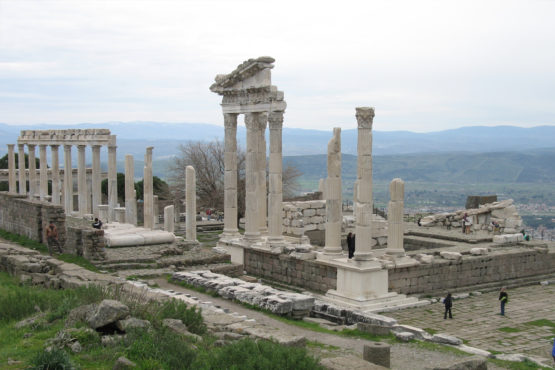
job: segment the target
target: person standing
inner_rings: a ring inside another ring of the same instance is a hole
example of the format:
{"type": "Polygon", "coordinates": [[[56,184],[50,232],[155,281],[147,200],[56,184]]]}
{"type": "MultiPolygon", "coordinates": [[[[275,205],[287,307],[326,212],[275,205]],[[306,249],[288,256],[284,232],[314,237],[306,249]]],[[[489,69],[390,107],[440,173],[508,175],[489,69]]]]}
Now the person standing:
{"type": "Polygon", "coordinates": [[[503,316],[505,315],[505,306],[508,301],[508,295],[505,287],[502,287],[500,293],[499,297],[500,305],[500,315],[503,316]]]}
{"type": "Polygon", "coordinates": [[[443,302],[445,307],[444,318],[445,319],[447,319],[447,313],[449,313],[449,318],[452,319],[452,310],[451,312],[452,306],[452,297],[450,292],[447,292],[447,296],[444,298],[443,302]]]}
{"type": "Polygon", "coordinates": [[[353,258],[355,249],[355,234],[354,236],[350,231],[347,237],[348,256],[349,259],[353,258]]]}
{"type": "Polygon", "coordinates": [[[62,249],[59,242],[58,237],[58,232],[57,228],[51,220],[46,230],[47,241],[47,245],[49,252],[49,254],[52,255],[52,249],[55,244],[60,255],[62,253],[62,249]]]}

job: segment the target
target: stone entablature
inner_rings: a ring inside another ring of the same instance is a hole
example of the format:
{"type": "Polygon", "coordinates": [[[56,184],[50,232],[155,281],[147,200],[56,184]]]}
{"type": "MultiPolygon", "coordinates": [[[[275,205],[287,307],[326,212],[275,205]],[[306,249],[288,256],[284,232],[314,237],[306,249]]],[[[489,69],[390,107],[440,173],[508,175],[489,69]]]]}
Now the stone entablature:
{"type": "Polygon", "coordinates": [[[116,136],[111,134],[109,129],[67,129],[65,130],[22,130],[18,139],[18,144],[43,145],[99,145],[116,146],[116,136]]]}

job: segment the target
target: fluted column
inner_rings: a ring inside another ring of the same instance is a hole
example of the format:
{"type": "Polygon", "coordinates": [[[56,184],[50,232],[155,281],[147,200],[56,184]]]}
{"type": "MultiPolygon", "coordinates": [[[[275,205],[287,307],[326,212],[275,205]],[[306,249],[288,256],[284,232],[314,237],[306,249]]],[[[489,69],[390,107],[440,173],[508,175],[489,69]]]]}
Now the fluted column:
{"type": "Polygon", "coordinates": [[[325,242],[324,254],[332,256],[339,256],[342,254],[341,239],[342,214],[341,181],[341,128],[334,128],[333,135],[328,144],[327,153],[327,178],[325,183],[326,207],[325,242]]]}
{"type": "Polygon", "coordinates": [[[87,213],[87,199],[88,195],[86,179],[86,170],[85,153],[86,145],[78,145],[78,198],[79,216],[82,216],[87,213]]]}
{"type": "Polygon", "coordinates": [[[60,205],[61,201],[60,200],[60,183],[59,160],[59,145],[51,145],[51,156],[52,166],[51,171],[52,187],[51,202],[56,205],[60,205]]]}
{"type": "Polygon", "coordinates": [[[25,154],[25,145],[23,144],[18,144],[18,167],[19,189],[19,194],[24,196],[27,192],[26,177],[25,154]]]}
{"type": "Polygon", "coordinates": [[[70,215],[73,211],[73,185],[72,168],[71,153],[72,145],[64,145],[64,206],[66,215],[70,215]]]}
{"type": "Polygon", "coordinates": [[[358,126],[357,159],[357,178],[356,183],[357,189],[354,207],[355,219],[355,260],[369,260],[372,256],[372,248],[376,241],[372,237],[372,217],[373,209],[372,186],[372,127],[374,115],[374,108],[366,107],[358,107],[356,110],[356,117],[358,126]]]}
{"type": "Polygon", "coordinates": [[[36,145],[32,144],[28,144],[28,150],[29,172],[29,198],[33,199],[37,193],[37,187],[36,168],[35,149],[36,145]]]}
{"type": "Polygon", "coordinates": [[[268,237],[270,244],[278,244],[283,241],[282,232],[282,201],[283,197],[282,192],[282,136],[283,116],[284,112],[270,112],[269,117],[270,147],[269,168],[269,183],[268,206],[268,237]]]}
{"type": "Polygon", "coordinates": [[[191,166],[186,166],[186,187],[185,191],[186,193],[186,240],[197,240],[196,227],[196,176],[195,169],[191,166]]]}
{"type": "Polygon", "coordinates": [[[118,201],[117,186],[117,175],[116,150],[117,146],[113,145],[109,145],[108,148],[108,194],[109,216],[109,222],[115,221],[115,209],[117,206],[118,201]]]}
{"type": "Polygon", "coordinates": [[[154,225],[154,213],[153,207],[154,203],[153,194],[153,186],[152,163],[152,155],[153,147],[146,147],[146,153],[144,159],[145,166],[144,167],[143,192],[144,202],[144,227],[149,229],[153,229],[154,225]]]}
{"type": "Polygon", "coordinates": [[[137,219],[136,204],[134,182],[134,160],[133,155],[127,154],[125,158],[125,199],[126,219],[126,223],[137,225],[137,219]]]}
{"type": "Polygon", "coordinates": [[[48,168],[47,163],[46,150],[47,146],[42,143],[39,147],[39,191],[40,201],[44,201],[48,195],[48,168]]]}
{"type": "Polygon", "coordinates": [[[15,165],[14,144],[8,144],[8,184],[8,188],[10,193],[16,193],[17,191],[17,187],[15,171],[15,165]]]}
{"type": "Polygon", "coordinates": [[[389,188],[390,192],[390,200],[388,206],[388,236],[386,253],[391,254],[399,254],[404,253],[403,237],[404,229],[403,215],[404,207],[404,183],[400,178],[396,178],[391,181],[389,188]]]}
{"type": "Polygon", "coordinates": [[[236,136],[237,126],[237,120],[238,114],[224,113],[225,134],[224,151],[224,166],[225,170],[224,177],[224,230],[221,238],[231,238],[239,236],[237,219],[238,211],[237,199],[238,195],[237,189],[238,173],[237,140],[236,136]]]}
{"type": "Polygon", "coordinates": [[[263,234],[267,233],[268,228],[267,225],[267,206],[266,163],[266,145],[265,132],[267,124],[266,120],[263,122],[259,121],[258,140],[257,170],[257,186],[258,208],[259,231],[263,234]]]}
{"type": "Polygon", "coordinates": [[[258,133],[263,123],[265,128],[267,117],[267,113],[247,113],[245,116],[245,122],[247,129],[246,178],[245,177],[246,188],[245,235],[245,239],[252,241],[258,240],[260,237],[259,225],[260,225],[259,219],[260,215],[258,213],[260,209],[258,205],[259,198],[258,195],[258,180],[259,174],[257,170],[259,141],[260,134],[258,133]]]}
{"type": "MultiPolygon", "coordinates": [[[[92,206],[92,210],[94,217],[99,217],[99,212],[98,205],[102,204],[101,183],[100,157],[101,145],[93,145],[92,148],[92,206]]],[[[103,222],[107,222],[107,219],[104,219],[103,222]]]]}

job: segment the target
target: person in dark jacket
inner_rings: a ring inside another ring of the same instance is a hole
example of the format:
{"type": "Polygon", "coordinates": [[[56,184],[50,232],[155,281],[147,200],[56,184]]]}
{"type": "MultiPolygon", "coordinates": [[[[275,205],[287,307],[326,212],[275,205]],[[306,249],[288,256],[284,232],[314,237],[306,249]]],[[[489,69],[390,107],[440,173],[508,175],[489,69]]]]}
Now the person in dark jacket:
{"type": "Polygon", "coordinates": [[[452,302],[453,300],[450,292],[448,292],[446,297],[444,298],[443,302],[445,306],[444,319],[448,318],[447,317],[447,313],[449,313],[449,318],[452,319],[452,310],[451,312],[452,306],[452,302]]]}
{"type": "Polygon", "coordinates": [[[354,236],[350,231],[347,237],[348,256],[349,259],[353,258],[355,249],[355,234],[354,236]]]}
{"type": "Polygon", "coordinates": [[[502,287],[499,297],[500,305],[500,315],[503,316],[505,315],[505,306],[508,301],[508,295],[505,287],[502,287]]]}

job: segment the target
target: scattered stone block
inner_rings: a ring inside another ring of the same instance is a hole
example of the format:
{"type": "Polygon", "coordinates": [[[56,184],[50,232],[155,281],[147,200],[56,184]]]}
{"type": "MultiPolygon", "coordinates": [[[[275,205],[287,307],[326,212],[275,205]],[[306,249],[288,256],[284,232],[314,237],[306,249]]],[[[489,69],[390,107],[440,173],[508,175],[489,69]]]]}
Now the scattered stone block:
{"type": "Polygon", "coordinates": [[[434,367],[433,370],[487,370],[487,359],[483,357],[477,356],[471,357],[458,362],[450,366],[446,367],[434,367]]]}
{"type": "Polygon", "coordinates": [[[363,355],[363,359],[369,362],[388,368],[390,367],[390,345],[386,343],[380,342],[367,342],[369,343],[364,345],[363,355]]]}
{"type": "Polygon", "coordinates": [[[450,260],[458,260],[462,259],[462,254],[458,252],[446,251],[442,251],[441,253],[440,251],[440,256],[445,259],[450,260]]]}
{"type": "Polygon", "coordinates": [[[136,367],[136,364],[125,357],[124,358],[123,356],[118,358],[113,368],[113,370],[124,370],[134,368],[136,367]]]}
{"type": "Polygon", "coordinates": [[[433,255],[423,254],[419,254],[415,256],[417,260],[424,264],[429,264],[433,262],[433,255]]]}
{"type": "Polygon", "coordinates": [[[411,340],[415,339],[415,335],[413,333],[409,332],[395,332],[394,334],[396,338],[404,342],[408,342],[411,340]]]}
{"type": "Polygon", "coordinates": [[[360,331],[368,333],[375,335],[382,335],[384,336],[389,334],[391,330],[391,327],[389,326],[375,325],[375,324],[359,322],[358,324],[357,322],[357,329],[360,331]]]}
{"type": "Polygon", "coordinates": [[[486,248],[481,248],[477,247],[475,248],[471,248],[470,253],[470,254],[475,255],[486,255],[488,253],[488,249],[486,248]]]}
{"type": "Polygon", "coordinates": [[[445,334],[434,334],[431,339],[432,342],[437,343],[455,345],[459,346],[458,345],[462,344],[462,340],[456,337],[445,334]]]}
{"type": "Polygon", "coordinates": [[[92,314],[87,320],[88,323],[91,328],[96,329],[104,326],[110,324],[114,323],[119,320],[123,319],[129,315],[129,308],[121,302],[113,300],[103,300],[92,314]]]}
{"type": "Polygon", "coordinates": [[[395,325],[393,329],[392,329],[394,333],[398,333],[405,332],[412,333],[416,339],[423,340],[430,340],[432,336],[421,328],[419,328],[407,325],[395,325]]]}
{"type": "Polygon", "coordinates": [[[139,319],[132,317],[129,318],[124,320],[120,320],[116,322],[116,327],[120,330],[124,332],[127,332],[128,330],[135,329],[147,329],[151,327],[151,323],[148,321],[139,319]]]}

